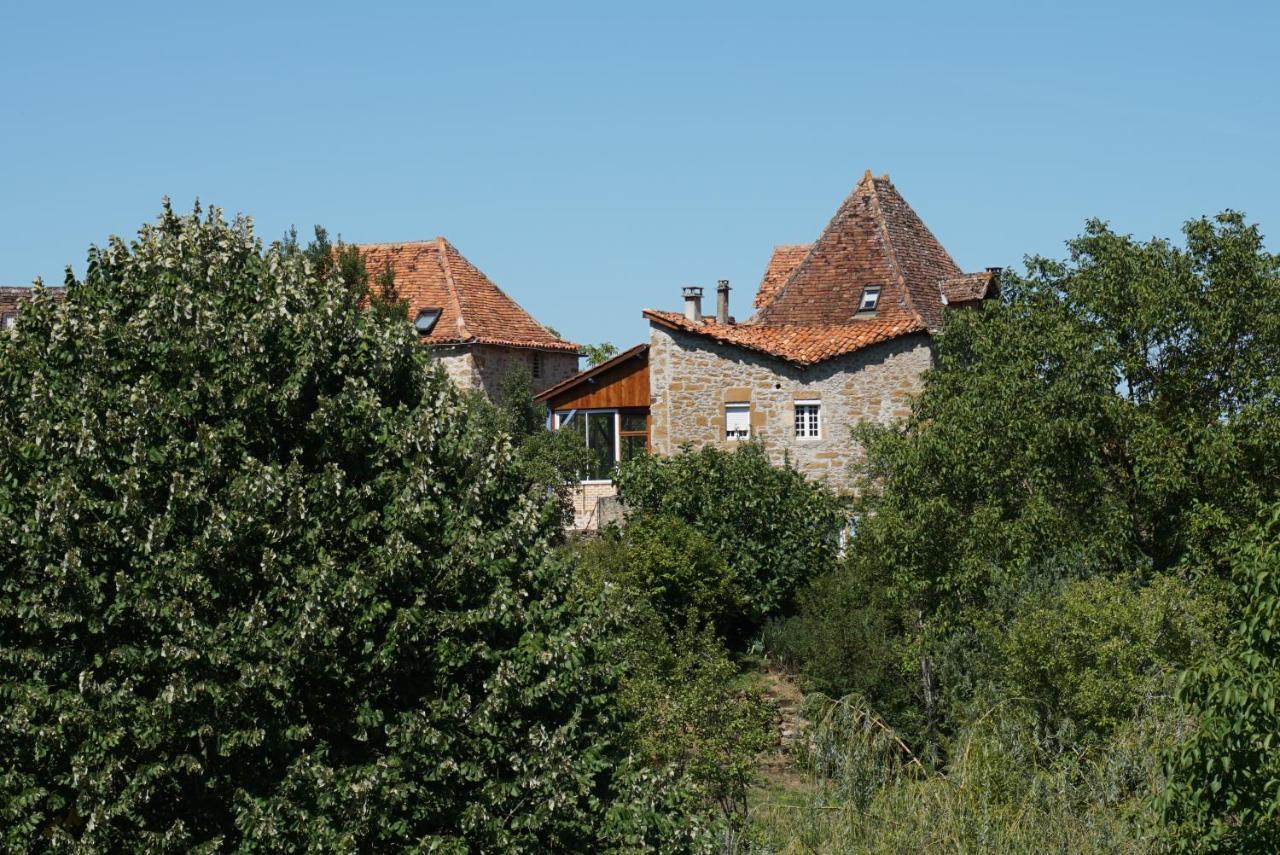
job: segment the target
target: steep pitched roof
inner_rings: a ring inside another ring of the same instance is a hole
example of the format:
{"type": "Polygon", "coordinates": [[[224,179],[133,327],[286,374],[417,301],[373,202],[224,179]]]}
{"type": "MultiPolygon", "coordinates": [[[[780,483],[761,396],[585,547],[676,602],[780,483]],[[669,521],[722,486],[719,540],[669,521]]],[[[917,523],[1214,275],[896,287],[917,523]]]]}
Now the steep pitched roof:
{"type": "Polygon", "coordinates": [[[874,177],[868,170],[814,243],[775,246],[755,300],[758,313],[743,324],[720,325],[709,319],[694,324],[679,313],[645,310],[643,315],[656,325],[701,335],[806,366],[904,335],[936,332],[942,325],[944,305],[971,303],[996,293],[993,273],[965,274],[893,186],[888,176],[874,177]],[[859,313],[865,287],[880,287],[879,303],[874,313],[859,313]]]}
{"type": "Polygon", "coordinates": [[[391,265],[398,295],[408,302],[410,320],[424,309],[439,309],[441,314],[431,332],[422,339],[429,344],[479,343],[548,350],[577,352],[578,345],[562,340],[540,324],[469,261],[443,236],[430,241],[357,245],[372,276],[391,265]]]}
{"type": "Polygon", "coordinates": [[[869,170],[837,210],[836,214],[772,299],[760,310],[756,322],[766,324],[801,324],[842,323],[854,320],[865,286],[879,286],[882,290],[876,320],[914,320],[933,330],[942,325],[940,280],[961,275],[962,271],[885,176],[873,177],[869,170]]]}
{"type": "Polygon", "coordinates": [[[753,305],[758,309],[764,306],[771,300],[811,249],[812,244],[786,244],[775,246],[758,289],[753,305]]]}
{"type": "Polygon", "coordinates": [[[645,309],[643,314],[650,321],[667,328],[697,334],[722,342],[777,357],[801,366],[811,365],[909,334],[928,331],[922,322],[911,318],[873,319],[841,324],[740,324],[720,325],[706,317],[700,324],[689,320],[679,313],[645,309]]]}

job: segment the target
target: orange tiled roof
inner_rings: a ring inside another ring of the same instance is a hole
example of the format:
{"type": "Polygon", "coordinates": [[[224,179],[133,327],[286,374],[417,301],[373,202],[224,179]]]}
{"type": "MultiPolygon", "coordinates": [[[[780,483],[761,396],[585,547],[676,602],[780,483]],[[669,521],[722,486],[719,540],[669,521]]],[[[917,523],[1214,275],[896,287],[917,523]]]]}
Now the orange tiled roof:
{"type": "Polygon", "coordinates": [[[411,321],[424,308],[440,309],[441,315],[429,335],[422,337],[429,344],[479,343],[547,350],[577,352],[580,346],[560,339],[540,324],[469,261],[443,236],[430,241],[358,245],[371,276],[375,276],[389,264],[393,270],[398,296],[408,302],[411,321]]]}
{"type": "MultiPolygon", "coordinates": [[[[646,310],[643,315],[653,322],[775,356],[802,365],[819,362],[906,334],[937,331],[943,323],[944,287],[950,289],[945,300],[978,292],[979,280],[990,284],[990,274],[963,274],[959,267],[885,176],[875,177],[868,170],[813,244],[776,246],[756,296],[757,314],[744,324],[721,326],[709,321],[696,325],[677,313],[646,310]],[[876,312],[859,314],[865,287],[881,288],[876,312]]],[[[967,297],[960,302],[989,296],[990,287],[983,287],[980,297],[967,297]]]]}
{"type": "Polygon", "coordinates": [[[753,305],[758,309],[766,305],[783,285],[813,246],[812,244],[787,244],[775,246],[758,289],[753,305]]]}
{"type": "Polygon", "coordinates": [[[941,326],[941,280],[963,273],[885,176],[873,177],[869,170],[843,203],[811,249],[755,319],[760,323],[840,323],[854,319],[865,286],[877,286],[882,289],[876,318],[882,320],[914,319],[933,330],[941,326]]]}
{"type": "Polygon", "coordinates": [[[646,309],[643,313],[648,320],[668,328],[698,334],[720,341],[781,358],[799,365],[811,365],[908,334],[927,331],[927,327],[919,321],[908,318],[862,320],[836,324],[741,324],[719,325],[707,317],[699,324],[686,319],[681,313],[646,309]]]}

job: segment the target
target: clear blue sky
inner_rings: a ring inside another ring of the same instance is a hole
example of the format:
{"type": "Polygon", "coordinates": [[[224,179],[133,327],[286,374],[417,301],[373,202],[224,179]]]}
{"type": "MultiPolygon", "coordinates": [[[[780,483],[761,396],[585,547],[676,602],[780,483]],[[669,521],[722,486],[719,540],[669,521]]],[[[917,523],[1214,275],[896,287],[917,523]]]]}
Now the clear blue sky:
{"type": "Polygon", "coordinates": [[[680,286],[732,279],[736,313],[743,317],[773,243],[811,241],[865,169],[886,172],[965,269],[1015,264],[1028,252],[1056,254],[1091,215],[1140,236],[1175,235],[1183,219],[1229,207],[1243,210],[1269,233],[1280,233],[1280,3],[1130,3],[839,3],[341,4],[306,3],[5,4],[0,34],[0,283],[58,280],[67,262],[82,270],[86,247],[154,218],[166,193],[183,209],[196,199],[253,216],[264,239],[320,223],[354,243],[446,236],[539,319],[579,342],[610,340],[623,347],[647,338],[641,307],[678,307],[680,286]]]}

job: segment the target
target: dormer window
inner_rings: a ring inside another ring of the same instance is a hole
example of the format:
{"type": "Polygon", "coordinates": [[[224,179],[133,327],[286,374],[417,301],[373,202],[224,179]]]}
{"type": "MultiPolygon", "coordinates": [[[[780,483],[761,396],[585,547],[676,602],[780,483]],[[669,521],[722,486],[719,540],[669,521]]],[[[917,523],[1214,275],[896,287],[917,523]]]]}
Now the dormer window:
{"type": "Polygon", "coordinates": [[[419,311],[415,317],[414,324],[416,331],[423,336],[429,335],[440,317],[442,309],[436,308],[427,308],[419,311]]]}
{"type": "Polygon", "coordinates": [[[864,288],[859,308],[859,313],[870,313],[876,311],[881,292],[881,288],[877,286],[864,288]]]}

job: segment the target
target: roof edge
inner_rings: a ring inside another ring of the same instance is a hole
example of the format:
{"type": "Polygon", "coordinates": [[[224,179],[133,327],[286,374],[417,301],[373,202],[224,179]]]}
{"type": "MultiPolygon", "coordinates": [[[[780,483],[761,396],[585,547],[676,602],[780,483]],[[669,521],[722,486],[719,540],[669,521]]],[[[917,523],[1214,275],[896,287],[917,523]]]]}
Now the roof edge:
{"type": "Polygon", "coordinates": [[[650,346],[647,342],[632,347],[601,363],[578,373],[534,395],[534,401],[544,401],[578,384],[586,381],[618,365],[631,358],[647,352],[650,346]]]}

